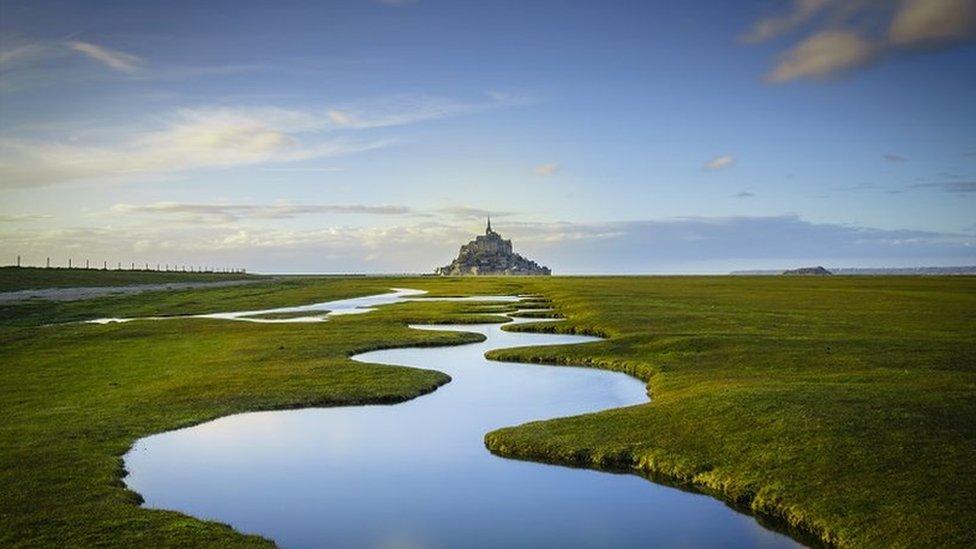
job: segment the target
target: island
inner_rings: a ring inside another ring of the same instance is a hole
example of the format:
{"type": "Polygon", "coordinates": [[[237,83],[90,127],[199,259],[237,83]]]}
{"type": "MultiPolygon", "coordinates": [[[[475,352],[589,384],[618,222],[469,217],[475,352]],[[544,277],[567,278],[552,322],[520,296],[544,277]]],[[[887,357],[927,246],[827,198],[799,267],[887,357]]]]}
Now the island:
{"type": "Polygon", "coordinates": [[[470,275],[551,275],[550,269],[513,252],[512,240],[503,239],[501,235],[492,229],[489,216],[484,236],[480,235],[468,243],[461,246],[458,256],[449,265],[436,269],[436,274],[453,276],[470,275]]]}

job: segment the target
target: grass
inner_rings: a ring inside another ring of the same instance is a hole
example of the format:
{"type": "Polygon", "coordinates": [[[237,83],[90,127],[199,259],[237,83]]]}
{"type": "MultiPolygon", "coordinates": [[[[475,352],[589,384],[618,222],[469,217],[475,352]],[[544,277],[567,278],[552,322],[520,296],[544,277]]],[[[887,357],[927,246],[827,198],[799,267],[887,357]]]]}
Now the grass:
{"type": "Polygon", "coordinates": [[[143,270],[102,270],[98,269],[15,267],[0,267],[0,292],[47,288],[105,286],[118,286],[140,284],[184,282],[210,282],[224,280],[235,280],[255,277],[243,274],[217,273],[162,272],[143,270]]]}
{"type": "Polygon", "coordinates": [[[290,278],[237,287],[151,293],[58,304],[0,305],[0,486],[0,545],[261,545],[268,541],[176,513],[142,509],[121,483],[120,457],[138,437],[246,410],[399,401],[433,391],[447,376],[433,371],[353,363],[349,354],[378,347],[458,343],[474,336],[409,330],[404,323],[429,321],[470,322],[506,310],[505,305],[437,302],[397,305],[370,314],[338,317],[318,324],[259,324],[188,319],[108,325],[42,325],[94,317],[167,315],[297,305],[386,291],[389,286],[424,288],[441,295],[533,293],[538,306],[551,301],[566,322],[517,328],[600,334],[610,339],[582,345],[497,351],[494,358],[591,366],[627,372],[646,380],[654,400],[647,404],[497,430],[485,436],[489,449],[504,456],[628,471],[690,485],[764,515],[778,517],[830,543],[847,546],[975,546],[976,537],[976,343],[976,277],[693,277],[402,279],[360,278],[290,278]]]}
{"type": "Polygon", "coordinates": [[[630,471],[689,484],[760,514],[777,517],[829,543],[845,546],[976,546],[976,336],[976,278],[721,278],[627,278],[557,279],[534,287],[551,298],[569,322],[546,326],[542,329],[603,334],[609,341],[576,346],[502,350],[490,354],[496,359],[585,365],[627,372],[649,382],[652,403],[569,418],[541,421],[488,433],[485,444],[494,452],[509,457],[630,471]]]}
{"type": "MultiPolygon", "coordinates": [[[[404,323],[442,318],[471,321],[454,303],[426,303],[390,307],[381,315],[351,315],[316,324],[260,324],[201,319],[175,319],[104,325],[78,324],[0,328],[0,449],[0,546],[89,546],[268,545],[268,540],[236,533],[225,525],[201,521],[173,512],[140,509],[137,495],[123,488],[120,457],[137,438],[242,411],[298,407],[400,402],[434,390],[450,377],[431,370],[359,364],[348,359],[349,354],[389,346],[454,344],[481,339],[479,335],[409,330],[404,323]]],[[[282,285],[282,296],[264,295],[269,305],[291,300],[294,294],[314,293],[317,301],[385,291],[385,281],[349,280],[308,281],[303,289],[282,285]]],[[[251,287],[199,291],[195,292],[198,308],[216,310],[226,303],[252,303],[251,287]]],[[[146,295],[93,301],[97,316],[147,308],[146,295]]],[[[174,303],[162,298],[157,313],[173,313],[174,303]]]]}

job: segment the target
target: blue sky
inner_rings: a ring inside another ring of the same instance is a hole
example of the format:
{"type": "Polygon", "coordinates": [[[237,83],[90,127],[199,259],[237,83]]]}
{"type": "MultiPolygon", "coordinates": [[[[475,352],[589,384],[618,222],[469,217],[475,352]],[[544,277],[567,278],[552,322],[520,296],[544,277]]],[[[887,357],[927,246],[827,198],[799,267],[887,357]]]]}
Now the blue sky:
{"type": "Polygon", "coordinates": [[[459,245],[482,228],[484,212],[494,212],[496,229],[515,240],[516,249],[560,272],[706,272],[805,265],[858,266],[976,264],[976,3],[972,0],[813,0],[737,2],[575,2],[355,1],[322,3],[176,2],[4,2],[0,3],[0,262],[78,261],[237,265],[264,271],[349,272],[424,272],[449,261],[459,245]]]}

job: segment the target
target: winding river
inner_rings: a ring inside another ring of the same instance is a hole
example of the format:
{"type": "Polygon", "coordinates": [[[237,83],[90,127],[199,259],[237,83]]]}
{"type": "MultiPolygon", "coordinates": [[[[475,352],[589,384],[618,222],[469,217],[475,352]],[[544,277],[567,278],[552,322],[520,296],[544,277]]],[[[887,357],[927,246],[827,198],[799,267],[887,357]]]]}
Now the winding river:
{"type": "MultiPolygon", "coordinates": [[[[481,343],[435,348],[404,348],[369,352],[352,357],[357,361],[437,369],[450,375],[453,381],[432,393],[401,404],[246,413],[140,439],[124,457],[129,488],[143,495],[147,507],[173,510],[229,524],[239,531],[263,535],[286,547],[374,547],[378,548],[463,547],[793,547],[797,543],[710,497],[655,484],[639,477],[510,460],[491,455],[483,445],[484,434],[494,429],[531,421],[647,402],[644,384],[626,375],[593,369],[487,362],[484,352],[505,347],[586,343],[594,337],[506,332],[498,324],[411,326],[416,329],[479,332],[487,338],[481,343]]],[[[400,290],[391,294],[310,305],[306,309],[342,314],[409,298],[416,291],[400,290]]],[[[251,311],[218,316],[236,321],[263,312],[251,311]]]]}

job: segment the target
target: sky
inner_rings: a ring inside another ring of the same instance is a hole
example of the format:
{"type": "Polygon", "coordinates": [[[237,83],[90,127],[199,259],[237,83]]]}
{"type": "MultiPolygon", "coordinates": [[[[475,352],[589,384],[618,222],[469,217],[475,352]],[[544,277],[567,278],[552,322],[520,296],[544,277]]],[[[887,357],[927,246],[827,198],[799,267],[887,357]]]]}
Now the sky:
{"type": "Polygon", "coordinates": [[[451,261],[460,245],[482,231],[489,211],[496,231],[513,240],[516,250],[558,273],[708,273],[807,266],[867,266],[976,265],[976,0],[592,1],[339,0],[327,2],[65,2],[0,0],[0,264],[74,263],[243,267],[256,272],[428,272],[451,261]]]}

